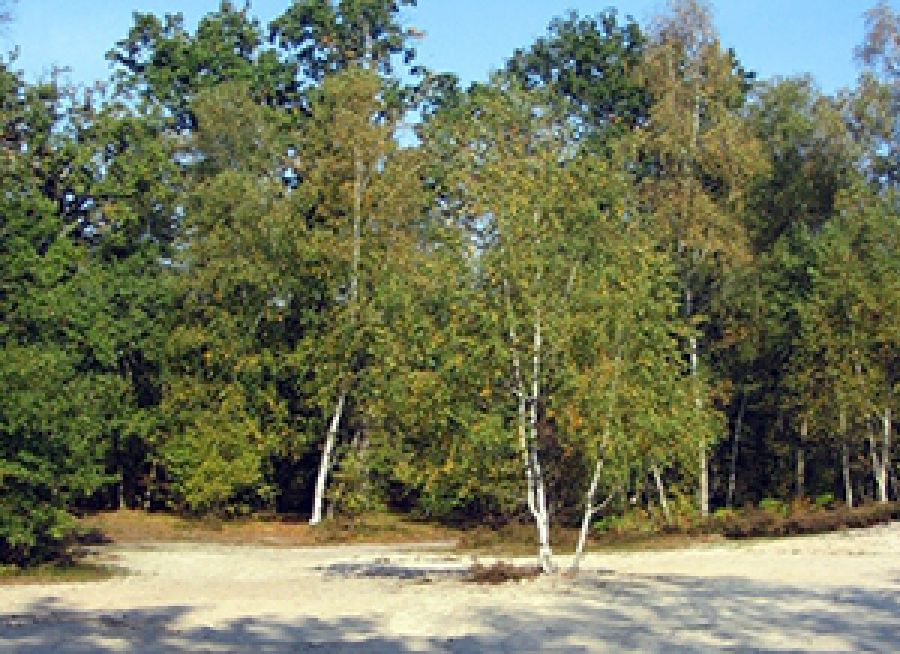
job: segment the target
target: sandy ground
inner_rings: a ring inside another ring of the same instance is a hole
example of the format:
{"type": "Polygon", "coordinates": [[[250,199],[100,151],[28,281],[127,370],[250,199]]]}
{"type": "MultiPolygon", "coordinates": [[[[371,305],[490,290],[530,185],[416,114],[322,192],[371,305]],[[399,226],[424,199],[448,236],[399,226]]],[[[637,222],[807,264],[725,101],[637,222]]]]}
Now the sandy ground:
{"type": "Polygon", "coordinates": [[[579,578],[550,577],[498,586],[474,586],[456,578],[472,559],[436,550],[354,546],[299,549],[186,544],[103,549],[99,557],[125,568],[128,574],[103,582],[42,586],[0,586],[0,652],[257,652],[335,652],[339,653],[412,652],[474,654],[484,652],[808,652],[900,652],[900,523],[867,530],[750,544],[726,544],[675,551],[590,555],[579,578]]]}

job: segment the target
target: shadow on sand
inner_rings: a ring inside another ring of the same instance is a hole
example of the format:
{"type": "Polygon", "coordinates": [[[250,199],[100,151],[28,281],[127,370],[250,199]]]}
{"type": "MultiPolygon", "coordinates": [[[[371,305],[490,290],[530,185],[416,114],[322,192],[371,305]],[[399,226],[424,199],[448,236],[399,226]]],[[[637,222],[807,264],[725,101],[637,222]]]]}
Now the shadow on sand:
{"type": "MultiPolygon", "coordinates": [[[[329,621],[314,618],[315,607],[298,607],[308,614],[291,621],[249,616],[213,626],[183,628],[179,626],[192,609],[186,606],[95,612],[73,610],[51,600],[41,600],[14,614],[0,609],[0,653],[172,652],[250,652],[257,654],[284,652],[312,652],[357,654],[417,652],[471,654],[486,652],[803,652],[807,651],[900,652],[900,591],[845,588],[811,589],[730,578],[612,576],[587,574],[578,580],[556,584],[523,584],[515,589],[523,595],[550,592],[556,598],[549,608],[538,611],[505,595],[504,604],[473,611],[471,635],[452,637],[436,633],[417,639],[391,633],[378,618],[345,617],[329,621]]],[[[422,592],[440,592],[439,587],[422,587],[422,592]]]]}

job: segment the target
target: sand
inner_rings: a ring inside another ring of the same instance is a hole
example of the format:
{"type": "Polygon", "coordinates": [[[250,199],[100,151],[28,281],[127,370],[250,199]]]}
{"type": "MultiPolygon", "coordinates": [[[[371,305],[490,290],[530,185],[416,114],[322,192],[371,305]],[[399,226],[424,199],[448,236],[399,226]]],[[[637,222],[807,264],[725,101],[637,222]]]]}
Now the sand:
{"type": "Polygon", "coordinates": [[[437,549],[363,546],[296,549],[196,544],[171,544],[101,548],[98,557],[128,572],[103,582],[32,586],[0,586],[0,652],[66,653],[71,652],[336,652],[340,653],[415,652],[473,654],[484,652],[690,652],[728,651],[803,652],[900,652],[900,523],[864,530],[748,544],[725,543],[671,551],[589,555],[577,579],[556,576],[495,586],[475,586],[458,578],[473,558],[437,549]]]}

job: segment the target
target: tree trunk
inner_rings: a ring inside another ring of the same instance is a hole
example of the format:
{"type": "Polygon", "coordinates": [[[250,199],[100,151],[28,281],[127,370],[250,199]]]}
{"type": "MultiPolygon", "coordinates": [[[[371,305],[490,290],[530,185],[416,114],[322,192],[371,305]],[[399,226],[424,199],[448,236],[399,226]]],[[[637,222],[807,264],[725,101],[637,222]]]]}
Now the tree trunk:
{"type": "MultiPolygon", "coordinates": [[[[700,486],[699,490],[701,515],[705,517],[709,515],[709,474],[706,443],[702,439],[699,447],[700,469],[700,486]]],[[[698,371],[698,349],[696,337],[691,337],[690,341],[691,345],[691,368],[696,386],[698,371]]],[[[695,405],[698,412],[702,406],[699,391],[695,388],[695,405]]]]}
{"type": "Polygon", "coordinates": [[[665,490],[658,466],[654,465],[652,469],[659,498],[660,504],[662,508],[666,521],[670,522],[670,512],[668,506],[665,490]]]}
{"type": "Polygon", "coordinates": [[[847,440],[847,419],[846,412],[842,410],[840,413],[840,426],[842,437],[842,468],[846,503],[848,508],[853,508],[853,496],[852,481],[850,467],[850,461],[849,444],[847,440]]]}
{"type": "MultiPolygon", "coordinates": [[[[589,530],[590,521],[595,513],[605,507],[613,498],[615,491],[611,492],[600,506],[595,507],[593,503],[603,465],[603,457],[599,455],[586,498],[585,507],[579,537],[570,572],[573,574],[577,573],[589,530]]],[[[616,357],[609,403],[607,409],[606,422],[601,447],[604,452],[608,443],[613,415],[614,405],[617,401],[617,392],[622,355],[620,350],[616,357]]],[[[616,337],[617,343],[621,336],[622,328],[619,324],[616,337]]]]}
{"type": "Polygon", "coordinates": [[[335,446],[337,433],[345,404],[346,392],[342,391],[339,397],[327,434],[320,462],[314,495],[312,513],[309,524],[316,525],[322,521],[322,509],[328,473],[331,465],[331,456],[335,446]]]}
{"type": "MultiPolygon", "coordinates": [[[[699,447],[700,478],[699,489],[699,501],[701,513],[704,517],[709,516],[709,474],[706,443],[701,441],[699,447]]],[[[689,340],[690,348],[690,357],[691,375],[694,383],[695,407],[698,413],[702,406],[698,385],[699,349],[697,337],[692,335],[689,340]]],[[[693,315],[693,297],[691,289],[685,281],[685,305],[688,318],[693,315]]]]}
{"type": "Polygon", "coordinates": [[[595,507],[593,503],[599,481],[603,465],[603,459],[598,459],[591,482],[589,489],[586,495],[585,507],[579,537],[570,570],[570,574],[577,574],[579,569],[589,531],[590,521],[596,513],[606,507],[614,496],[614,491],[599,505],[595,507]]]}
{"type": "Polygon", "coordinates": [[[537,511],[536,518],[540,546],[539,551],[539,562],[544,573],[553,571],[552,552],[550,545],[550,519],[545,490],[539,458],[539,432],[538,428],[540,393],[540,366],[542,346],[541,317],[540,307],[535,310],[533,341],[533,367],[532,390],[530,418],[530,450],[535,483],[535,503],[537,511]]]}
{"type": "Polygon", "coordinates": [[[874,479],[874,491],[873,495],[879,502],[885,502],[883,475],[885,470],[880,461],[880,454],[876,436],[876,426],[871,420],[867,420],[869,447],[874,479]]]}
{"type": "Polygon", "coordinates": [[[848,508],[853,508],[853,499],[852,482],[850,470],[849,447],[846,442],[842,444],[842,465],[844,485],[846,503],[848,508]]]}
{"type": "Polygon", "coordinates": [[[888,479],[890,467],[891,451],[891,411],[889,407],[885,407],[882,421],[883,425],[883,434],[882,451],[879,463],[880,473],[878,473],[879,491],[879,500],[886,503],[889,499],[889,486],[888,479]]]}
{"type": "Polygon", "coordinates": [[[798,499],[802,499],[805,495],[805,448],[808,432],[808,422],[806,416],[801,420],[800,437],[800,443],[798,444],[796,457],[796,495],[798,499]]]}
{"type": "Polygon", "coordinates": [[[735,494],[736,479],[737,461],[739,446],[739,441],[746,401],[746,397],[742,392],[742,397],[737,416],[734,430],[732,448],[732,454],[730,464],[729,482],[728,487],[726,504],[728,508],[732,508],[735,494]]]}
{"type": "MultiPolygon", "coordinates": [[[[353,183],[353,208],[351,276],[350,283],[350,318],[355,326],[359,318],[359,296],[362,237],[362,201],[366,183],[365,174],[365,166],[359,151],[355,149],[353,153],[354,176],[353,183]]],[[[327,480],[338,429],[345,405],[347,390],[341,390],[326,437],[319,468],[314,494],[312,515],[308,524],[317,525],[322,521],[322,511],[327,480]]],[[[329,514],[333,513],[333,506],[329,506],[329,514]]]]}
{"type": "Polygon", "coordinates": [[[522,455],[527,485],[527,505],[532,516],[537,516],[537,508],[535,502],[535,489],[534,474],[528,445],[527,430],[527,402],[519,354],[516,348],[518,337],[509,289],[508,281],[504,278],[502,283],[507,310],[508,330],[512,360],[513,372],[513,384],[517,398],[517,431],[520,451],[522,455]]]}

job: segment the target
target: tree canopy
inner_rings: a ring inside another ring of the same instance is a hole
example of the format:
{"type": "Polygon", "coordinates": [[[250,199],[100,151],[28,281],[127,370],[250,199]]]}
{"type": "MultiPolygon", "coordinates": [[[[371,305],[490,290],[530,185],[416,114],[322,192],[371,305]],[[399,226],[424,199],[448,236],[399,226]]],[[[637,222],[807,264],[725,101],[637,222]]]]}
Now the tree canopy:
{"type": "Polygon", "coordinates": [[[193,28],[178,14],[135,13],[133,25],[106,55],[114,67],[108,88],[66,89],[54,82],[27,84],[11,60],[0,64],[0,562],[27,566],[64,550],[79,510],[124,507],[222,517],[273,511],[319,522],[375,510],[467,524],[532,521],[541,565],[552,570],[552,527],[583,527],[579,553],[597,518],[628,511],[663,522],[772,498],[837,497],[851,505],[897,497],[898,298],[899,292],[897,14],[884,2],[867,12],[868,34],[856,53],[862,70],[857,85],[828,96],[807,76],[760,81],[718,39],[709,6],[698,0],[675,0],[646,27],[613,11],[557,18],[534,44],[517,50],[489,80],[462,89],[453,74],[421,68],[412,43],[423,36],[402,21],[411,0],[296,0],[267,26],[234,2],[225,0],[193,28]],[[414,115],[416,142],[399,136],[414,115]]]}

